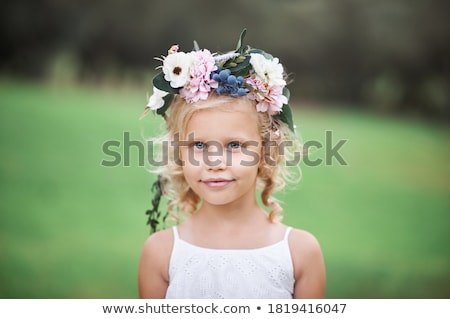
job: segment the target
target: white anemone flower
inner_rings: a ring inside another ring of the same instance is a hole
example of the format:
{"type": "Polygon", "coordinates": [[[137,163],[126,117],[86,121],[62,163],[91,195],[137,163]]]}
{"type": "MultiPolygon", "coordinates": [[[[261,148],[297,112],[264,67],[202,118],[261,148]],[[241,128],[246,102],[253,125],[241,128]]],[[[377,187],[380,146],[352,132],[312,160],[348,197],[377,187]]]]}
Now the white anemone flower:
{"type": "Polygon", "coordinates": [[[279,58],[273,58],[272,60],[265,58],[262,54],[252,53],[251,55],[250,62],[256,74],[266,83],[270,86],[274,86],[276,85],[283,86],[287,84],[283,77],[283,66],[279,62],[279,58]]]}
{"type": "Polygon", "coordinates": [[[179,88],[184,86],[189,78],[190,71],[190,67],[193,62],[193,58],[191,54],[183,52],[175,52],[177,53],[170,54],[164,59],[162,68],[164,75],[165,80],[170,82],[171,87],[175,88],[179,88]]]}
{"type": "Polygon", "coordinates": [[[162,99],[169,93],[158,89],[155,87],[153,87],[153,93],[151,97],[149,99],[147,106],[148,107],[153,110],[156,110],[160,108],[164,105],[165,101],[162,99]]]}

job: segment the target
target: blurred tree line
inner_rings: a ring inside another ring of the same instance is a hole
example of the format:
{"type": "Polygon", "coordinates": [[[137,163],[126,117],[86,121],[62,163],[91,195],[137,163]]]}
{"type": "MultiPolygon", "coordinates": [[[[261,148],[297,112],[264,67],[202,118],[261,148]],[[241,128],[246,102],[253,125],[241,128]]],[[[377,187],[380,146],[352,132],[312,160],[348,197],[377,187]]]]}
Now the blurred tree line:
{"type": "Polygon", "coordinates": [[[363,105],[391,112],[405,111],[443,118],[450,118],[450,18],[450,2],[445,0],[238,0],[218,1],[196,0],[72,0],[3,0],[0,5],[0,70],[3,74],[45,79],[53,70],[57,61],[73,65],[67,68],[77,80],[96,79],[109,74],[119,78],[126,73],[150,83],[150,78],[142,77],[159,64],[154,57],[165,53],[172,44],[178,43],[184,51],[191,50],[194,38],[203,47],[222,52],[234,49],[239,33],[245,26],[248,30],[246,43],[266,50],[279,57],[294,80],[291,91],[304,99],[343,101],[353,105],[363,105]]]}

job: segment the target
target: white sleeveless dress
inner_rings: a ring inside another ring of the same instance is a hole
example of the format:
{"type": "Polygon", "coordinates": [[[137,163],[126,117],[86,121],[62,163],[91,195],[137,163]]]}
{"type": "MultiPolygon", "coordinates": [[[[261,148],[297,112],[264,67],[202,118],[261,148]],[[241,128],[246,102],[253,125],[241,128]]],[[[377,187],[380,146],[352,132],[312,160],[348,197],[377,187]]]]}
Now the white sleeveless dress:
{"type": "Polygon", "coordinates": [[[239,299],[243,298],[256,299],[285,299],[293,297],[294,283],[294,270],[288,242],[288,236],[291,228],[287,229],[284,238],[279,242],[265,247],[253,249],[215,249],[205,248],[193,245],[179,238],[177,227],[173,227],[174,237],[174,243],[169,266],[169,284],[165,298],[186,299],[239,299]]]}

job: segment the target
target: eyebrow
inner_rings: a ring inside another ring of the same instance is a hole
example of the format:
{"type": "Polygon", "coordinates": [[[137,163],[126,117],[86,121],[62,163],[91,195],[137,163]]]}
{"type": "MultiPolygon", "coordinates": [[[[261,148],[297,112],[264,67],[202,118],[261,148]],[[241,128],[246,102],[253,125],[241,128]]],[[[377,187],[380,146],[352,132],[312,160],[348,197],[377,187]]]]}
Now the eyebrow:
{"type": "MultiPolygon", "coordinates": [[[[209,138],[205,138],[201,136],[203,135],[198,135],[194,132],[190,132],[189,134],[185,135],[185,138],[190,141],[195,140],[212,140],[209,138]]],[[[228,136],[225,136],[225,139],[232,140],[239,140],[243,141],[244,140],[248,140],[248,138],[243,135],[232,135],[228,136]]]]}
{"type": "MultiPolygon", "coordinates": [[[[252,139],[245,138],[241,136],[229,136],[231,137],[226,137],[222,140],[228,141],[226,142],[238,141],[243,143],[247,143],[253,141],[252,139]]],[[[200,136],[194,136],[191,134],[189,134],[186,139],[188,142],[197,141],[203,141],[208,142],[215,141],[215,139],[205,138],[204,138],[200,136]]],[[[254,142],[259,142],[257,141],[256,141],[254,142]]]]}

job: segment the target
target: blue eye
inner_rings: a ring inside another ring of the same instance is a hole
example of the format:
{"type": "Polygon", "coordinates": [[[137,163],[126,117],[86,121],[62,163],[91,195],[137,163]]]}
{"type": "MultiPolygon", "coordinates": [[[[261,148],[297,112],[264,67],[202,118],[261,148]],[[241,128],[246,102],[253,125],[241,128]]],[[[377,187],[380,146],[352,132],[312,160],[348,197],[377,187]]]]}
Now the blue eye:
{"type": "Polygon", "coordinates": [[[203,150],[207,148],[207,145],[205,143],[197,141],[198,142],[194,142],[192,145],[193,148],[197,150],[203,150]]]}
{"type": "Polygon", "coordinates": [[[231,150],[239,150],[241,147],[241,143],[236,141],[235,141],[228,143],[228,148],[231,150]]]}

